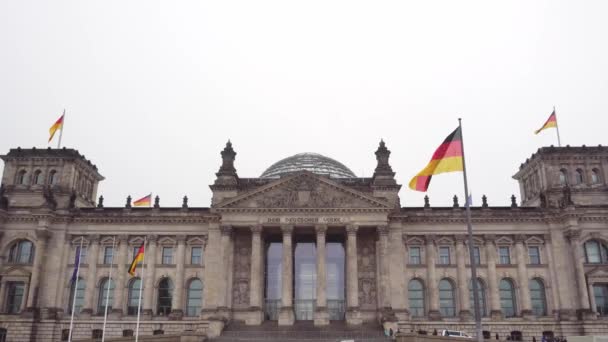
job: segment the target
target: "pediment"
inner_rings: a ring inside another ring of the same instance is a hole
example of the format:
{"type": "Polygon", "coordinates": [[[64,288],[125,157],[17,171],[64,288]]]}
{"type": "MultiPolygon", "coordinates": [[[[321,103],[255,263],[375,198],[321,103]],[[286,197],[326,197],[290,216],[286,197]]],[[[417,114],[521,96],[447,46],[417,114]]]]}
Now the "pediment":
{"type": "Polygon", "coordinates": [[[605,280],[603,279],[608,279],[608,268],[606,267],[599,267],[592,270],[587,273],[587,277],[591,280],[591,279],[596,280],[600,279],[605,280]]]}
{"type": "Polygon", "coordinates": [[[14,277],[18,278],[25,277],[29,277],[32,273],[24,267],[19,265],[14,265],[16,266],[10,266],[4,269],[3,273],[2,271],[2,276],[5,277],[14,277]]]}
{"type": "Polygon", "coordinates": [[[319,176],[307,171],[283,178],[251,191],[219,203],[215,208],[222,209],[240,208],[253,209],[275,208],[288,209],[310,208],[321,209],[392,209],[391,205],[384,201],[344,186],[327,178],[319,176]]]}

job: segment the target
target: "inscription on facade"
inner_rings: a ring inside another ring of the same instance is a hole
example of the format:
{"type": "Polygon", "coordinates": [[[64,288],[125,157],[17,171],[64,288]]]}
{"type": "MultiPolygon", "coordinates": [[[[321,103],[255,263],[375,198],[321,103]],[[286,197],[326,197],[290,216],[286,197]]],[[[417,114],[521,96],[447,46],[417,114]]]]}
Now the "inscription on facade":
{"type": "Polygon", "coordinates": [[[266,224],[344,224],[348,222],[348,219],[343,217],[269,217],[261,221],[266,224]]]}

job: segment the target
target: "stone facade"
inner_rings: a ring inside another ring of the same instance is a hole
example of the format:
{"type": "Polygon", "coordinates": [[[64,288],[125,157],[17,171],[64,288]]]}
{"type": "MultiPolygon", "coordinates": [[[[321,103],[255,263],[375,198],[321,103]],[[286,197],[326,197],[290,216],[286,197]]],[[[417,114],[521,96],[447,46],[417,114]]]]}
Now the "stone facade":
{"type": "Polygon", "coordinates": [[[377,166],[371,178],[340,178],[304,168],[277,177],[240,178],[234,165],[236,154],[230,142],[222,152],[222,163],[214,183],[211,208],[189,207],[186,197],[181,208],[161,207],[159,200],[150,208],[133,208],[129,199],[124,207],[104,207],[102,197],[96,203],[98,182],[104,179],[93,165],[74,149],[14,149],[2,157],[5,163],[0,198],[0,327],[10,341],[61,341],[70,328],[73,276],[77,251],[81,245],[87,254],[81,258],[73,333],[75,338],[90,338],[102,328],[105,292],[112,269],[107,337],[119,337],[135,328],[139,288],[136,279],[126,272],[137,248],[146,243],[145,266],[138,266],[136,276],[143,276],[141,334],[193,332],[217,336],[228,321],[239,321],[256,326],[269,318],[267,254],[270,242],[282,245],[276,319],[278,325],[291,325],[299,317],[295,275],[296,245],[304,240],[316,246],[314,257],[315,280],[311,318],[315,325],[326,325],[337,316],[352,325],[376,321],[408,331],[451,329],[473,332],[474,323],[469,286],[471,261],[477,264],[484,330],[503,339],[520,333],[526,341],[550,332],[557,336],[608,333],[608,280],[608,147],[551,147],[538,150],[513,177],[519,181],[524,205],[489,206],[485,197],[481,206],[471,208],[474,234],[471,247],[466,234],[465,210],[455,202],[453,207],[432,207],[428,198],[423,207],[401,206],[398,194],[401,188],[389,163],[390,152],[382,141],[376,152],[377,166]],[[343,297],[331,299],[327,284],[336,277],[326,266],[329,242],[343,245],[343,297]]]}

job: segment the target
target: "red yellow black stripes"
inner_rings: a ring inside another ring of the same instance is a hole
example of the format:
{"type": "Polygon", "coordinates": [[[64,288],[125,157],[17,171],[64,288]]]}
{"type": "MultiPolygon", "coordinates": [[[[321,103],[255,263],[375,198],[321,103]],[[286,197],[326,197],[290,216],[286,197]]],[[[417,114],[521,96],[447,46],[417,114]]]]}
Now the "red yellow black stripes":
{"type": "Polygon", "coordinates": [[[63,122],[65,113],[50,127],[49,132],[50,136],[48,141],[50,142],[53,138],[57,130],[62,129],[63,129],[63,122]]]}
{"type": "Polygon", "coordinates": [[[463,156],[460,127],[452,132],[436,150],[431,160],[426,167],[415,176],[412,179],[409,183],[410,188],[417,191],[427,191],[432,175],[443,173],[463,170],[462,156],[463,156]]]}
{"type": "Polygon", "coordinates": [[[535,135],[539,133],[546,128],[557,127],[557,123],[555,109],[541,128],[535,131],[535,135]]]}
{"type": "Polygon", "coordinates": [[[151,195],[153,194],[150,194],[137,200],[133,202],[133,206],[139,207],[142,206],[150,206],[151,204],[151,195]]]}
{"type": "Polygon", "coordinates": [[[143,243],[142,245],[138,250],[137,254],[135,255],[133,260],[129,268],[128,273],[132,276],[136,275],[135,274],[135,270],[138,264],[143,261],[145,248],[143,243]]]}

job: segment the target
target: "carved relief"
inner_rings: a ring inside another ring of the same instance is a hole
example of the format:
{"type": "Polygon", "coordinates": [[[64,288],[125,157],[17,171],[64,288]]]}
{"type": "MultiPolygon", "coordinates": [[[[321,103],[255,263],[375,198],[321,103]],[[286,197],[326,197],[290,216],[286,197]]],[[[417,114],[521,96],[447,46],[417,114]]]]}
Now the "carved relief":
{"type": "Polygon", "coordinates": [[[233,281],[233,306],[248,307],[249,305],[249,284],[251,272],[251,238],[250,234],[244,233],[235,233],[234,248],[233,281]]]}
{"type": "Polygon", "coordinates": [[[358,273],[359,303],[362,309],[372,309],[376,308],[377,289],[376,286],[376,261],[375,240],[373,234],[361,234],[357,240],[358,248],[358,273]]]}

